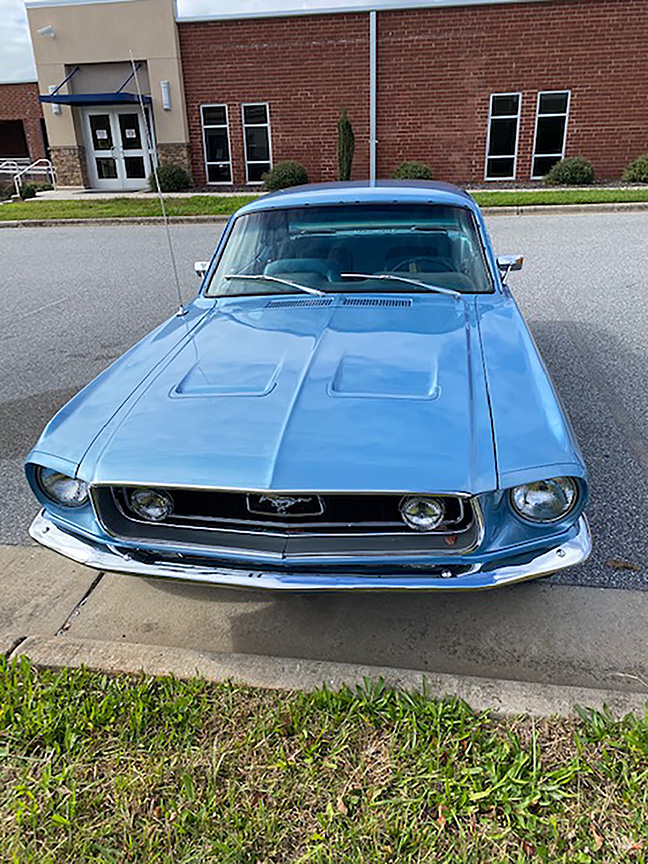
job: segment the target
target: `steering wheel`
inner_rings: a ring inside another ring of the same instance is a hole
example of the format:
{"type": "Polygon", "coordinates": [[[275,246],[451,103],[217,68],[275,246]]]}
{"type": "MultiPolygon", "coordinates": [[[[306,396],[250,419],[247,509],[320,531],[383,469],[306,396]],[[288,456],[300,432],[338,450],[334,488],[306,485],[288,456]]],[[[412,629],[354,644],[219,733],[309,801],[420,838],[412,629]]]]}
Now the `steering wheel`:
{"type": "Polygon", "coordinates": [[[402,272],[406,271],[418,273],[423,272],[456,272],[454,267],[448,261],[443,259],[421,256],[417,256],[403,259],[390,268],[392,272],[402,272]],[[420,266],[422,265],[433,265],[431,266],[420,266]]]}

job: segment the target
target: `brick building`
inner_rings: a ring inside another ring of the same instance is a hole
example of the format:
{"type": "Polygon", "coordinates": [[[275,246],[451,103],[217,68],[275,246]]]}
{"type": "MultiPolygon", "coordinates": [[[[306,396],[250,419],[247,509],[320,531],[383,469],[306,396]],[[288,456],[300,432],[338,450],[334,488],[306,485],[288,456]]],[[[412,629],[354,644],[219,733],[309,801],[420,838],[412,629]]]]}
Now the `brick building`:
{"type": "Polygon", "coordinates": [[[648,148],[648,2],[644,0],[551,0],[547,2],[455,2],[407,4],[412,8],[377,8],[377,12],[262,18],[178,21],[194,175],[199,184],[206,180],[206,156],[201,134],[201,105],[220,103],[227,109],[232,175],[237,185],[246,182],[242,104],[267,103],[273,159],[297,158],[304,163],[315,181],[336,178],[335,123],[344,105],[354,125],[356,141],[355,177],[366,177],[369,169],[371,80],[370,69],[372,16],[375,28],[376,176],[388,177],[400,161],[412,159],[428,163],[438,177],[463,184],[488,181],[527,182],[540,177],[562,156],[581,154],[591,159],[599,178],[619,178],[629,161],[648,148]]]}
{"type": "MultiPolygon", "coordinates": [[[[245,5],[229,5],[232,10],[193,18],[184,13],[183,0],[86,0],[28,0],[27,4],[41,95],[50,148],[62,182],[120,189],[144,187],[152,159],[181,162],[191,170],[196,184],[215,190],[257,187],[264,171],[279,160],[296,159],[304,163],[312,181],[337,179],[336,121],[345,107],[356,132],[353,178],[389,176],[400,161],[414,159],[427,163],[439,178],[462,183],[527,183],[539,180],[563,154],[589,157],[600,179],[619,178],[628,162],[648,149],[648,0],[373,0],[348,0],[349,8],[327,10],[285,0],[267,1],[267,11],[245,12],[245,5]],[[148,124],[141,115],[129,60],[131,50],[136,60],[148,124]],[[146,143],[148,127],[155,141],[146,143]]],[[[38,123],[25,119],[30,151],[38,123]]],[[[0,89],[0,118],[5,115],[4,90],[0,89]]]]}
{"type": "Polygon", "coordinates": [[[46,156],[47,139],[41,106],[38,97],[38,82],[0,84],[0,162],[7,160],[15,160],[29,163],[46,156]]]}

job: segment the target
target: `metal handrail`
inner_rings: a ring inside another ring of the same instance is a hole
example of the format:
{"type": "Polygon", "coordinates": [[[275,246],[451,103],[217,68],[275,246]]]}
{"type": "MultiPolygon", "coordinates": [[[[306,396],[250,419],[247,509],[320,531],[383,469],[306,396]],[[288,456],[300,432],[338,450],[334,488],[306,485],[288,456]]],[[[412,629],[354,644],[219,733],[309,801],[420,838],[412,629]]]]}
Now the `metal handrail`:
{"type": "Polygon", "coordinates": [[[21,165],[15,160],[3,160],[0,164],[0,173],[10,173],[15,174],[21,170],[21,165]]]}
{"type": "Polygon", "coordinates": [[[30,173],[48,175],[55,190],[56,188],[56,169],[50,160],[45,158],[41,158],[23,167],[18,164],[16,160],[6,160],[0,164],[0,173],[9,173],[13,174],[13,181],[17,195],[20,195],[20,191],[22,186],[24,176],[30,173]]]}

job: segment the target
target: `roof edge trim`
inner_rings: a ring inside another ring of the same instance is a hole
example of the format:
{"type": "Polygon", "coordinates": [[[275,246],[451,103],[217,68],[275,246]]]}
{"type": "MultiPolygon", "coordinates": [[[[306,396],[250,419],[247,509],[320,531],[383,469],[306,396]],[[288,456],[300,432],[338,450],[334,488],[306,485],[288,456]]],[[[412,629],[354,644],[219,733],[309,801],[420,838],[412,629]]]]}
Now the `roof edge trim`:
{"type": "MultiPolygon", "coordinates": [[[[554,0],[417,0],[390,0],[333,7],[284,9],[246,12],[228,12],[190,16],[183,16],[178,13],[178,1],[174,0],[175,18],[178,23],[187,23],[203,21],[230,20],[325,15],[390,11],[424,8],[436,8],[545,2],[554,2],[554,0]]],[[[36,8],[135,2],[134,0],[25,0],[26,9],[36,8]]]]}
{"type": "Polygon", "coordinates": [[[90,5],[116,3],[124,3],[133,2],[133,0],[25,0],[24,4],[27,9],[49,7],[59,7],[83,5],[90,5]]]}
{"type": "MultiPolygon", "coordinates": [[[[247,19],[259,19],[283,17],[309,16],[343,14],[364,14],[374,11],[378,12],[404,10],[489,5],[553,2],[553,0],[425,0],[417,2],[413,0],[387,0],[387,2],[369,2],[353,5],[334,7],[283,9],[277,10],[242,12],[228,12],[190,16],[183,16],[178,13],[178,0],[174,0],[176,11],[176,22],[181,23],[187,23],[205,21],[231,21],[247,19]]],[[[111,0],[90,0],[90,2],[111,2],[111,0]]]]}

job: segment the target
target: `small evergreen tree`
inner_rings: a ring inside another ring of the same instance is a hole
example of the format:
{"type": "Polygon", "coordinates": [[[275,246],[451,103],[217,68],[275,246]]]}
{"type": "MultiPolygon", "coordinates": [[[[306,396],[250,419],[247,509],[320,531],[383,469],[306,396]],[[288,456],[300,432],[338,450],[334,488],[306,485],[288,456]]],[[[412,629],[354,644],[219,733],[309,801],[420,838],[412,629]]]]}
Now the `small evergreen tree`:
{"type": "Polygon", "coordinates": [[[342,113],[338,121],[337,127],[338,141],[338,176],[340,181],[348,181],[351,176],[351,170],[354,153],[355,143],[355,139],[352,125],[346,113],[346,108],[343,108],[342,113]]]}

